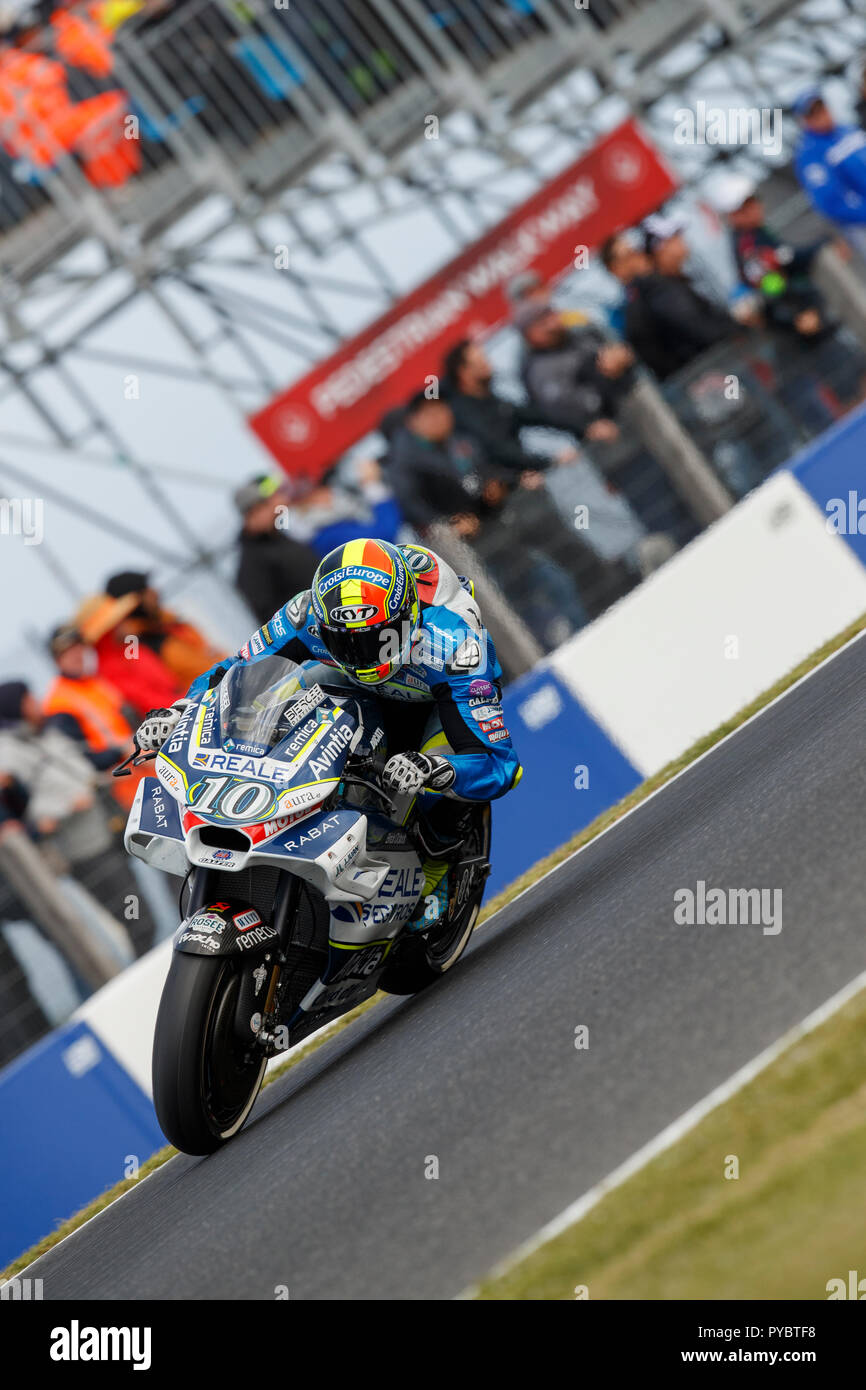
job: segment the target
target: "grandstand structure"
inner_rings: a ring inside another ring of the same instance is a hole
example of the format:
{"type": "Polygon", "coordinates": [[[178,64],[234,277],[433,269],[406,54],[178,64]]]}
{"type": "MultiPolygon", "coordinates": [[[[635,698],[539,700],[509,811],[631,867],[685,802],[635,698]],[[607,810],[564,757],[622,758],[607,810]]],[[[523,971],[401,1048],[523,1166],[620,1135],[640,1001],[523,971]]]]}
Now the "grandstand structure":
{"type": "MultiPolygon", "coordinates": [[[[133,380],[139,372],[188,384],[200,409],[208,394],[244,419],[412,289],[411,272],[394,264],[394,231],[419,210],[439,229],[434,248],[418,248],[416,280],[459,252],[627,114],[636,114],[683,181],[701,179],[709,161],[738,151],[675,144],[673,112],[702,98],[782,109],[808,80],[847,70],[866,39],[866,5],[857,0],[590,0],[286,0],[182,0],[138,6],[111,36],[98,82],[91,68],[69,64],[64,99],[75,112],[89,101],[105,101],[102,117],[75,140],[61,139],[41,108],[22,115],[0,105],[3,156],[0,223],[0,485],[8,495],[39,494],[63,506],[70,526],[102,526],[154,561],[174,587],[204,570],[229,594],[228,570],[197,519],[196,497],[215,480],[180,457],[169,419],[157,460],[143,444],[134,410],[121,422],[105,405],[105,369],[133,380]],[[103,497],[83,496],[65,477],[64,459],[105,467],[103,497]],[[135,333],[136,312],[145,306],[176,350],[150,353],[135,333]],[[104,331],[128,316],[123,358],[104,346],[104,331]],[[122,477],[125,498],[140,497],[119,516],[111,489],[122,477]]],[[[88,587],[49,536],[34,552],[65,591],[88,587]]],[[[57,36],[43,28],[14,41],[22,51],[55,63],[57,36]]],[[[0,40],[0,65],[11,46],[0,40]]]]}

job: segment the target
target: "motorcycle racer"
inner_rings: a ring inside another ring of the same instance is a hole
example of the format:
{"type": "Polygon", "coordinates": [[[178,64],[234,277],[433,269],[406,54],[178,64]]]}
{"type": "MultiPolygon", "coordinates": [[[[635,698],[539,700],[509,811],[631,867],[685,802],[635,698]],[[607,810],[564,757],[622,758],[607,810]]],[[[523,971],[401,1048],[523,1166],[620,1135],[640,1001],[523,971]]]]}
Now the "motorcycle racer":
{"type": "Polygon", "coordinates": [[[319,563],[310,590],[297,594],[255,632],[235,656],[215,664],[192,683],[186,697],[170,708],[151,711],[136,733],[140,749],[157,751],[175,728],[187,706],[219,682],[236,663],[251,664],[272,655],[339,668],[352,682],[377,695],[390,755],[382,773],[383,786],[395,792],[419,795],[419,836],[427,858],[424,864],[427,920],[444,912],[449,848],[460,842],[461,824],[469,806],[487,803],[511,790],[523,773],[505,725],[501,703],[501,670],[492,642],[484,628],[471,585],[428,548],[361,538],[334,549],[319,563]],[[429,912],[429,896],[436,897],[437,911],[429,912]]]}

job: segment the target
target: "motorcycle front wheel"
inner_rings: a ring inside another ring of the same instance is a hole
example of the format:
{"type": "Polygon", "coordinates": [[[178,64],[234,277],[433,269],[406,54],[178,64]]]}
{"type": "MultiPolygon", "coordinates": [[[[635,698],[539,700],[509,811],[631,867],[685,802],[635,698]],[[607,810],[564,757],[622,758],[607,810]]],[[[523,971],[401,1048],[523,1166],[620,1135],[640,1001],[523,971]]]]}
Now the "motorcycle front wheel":
{"type": "Polygon", "coordinates": [[[159,1124],[169,1142],[184,1154],[199,1155],[212,1153],[239,1131],[249,1114],[262,1083],[267,1061],[264,1051],[252,1041],[248,1045],[237,1037],[234,1026],[241,978],[241,962],[232,958],[211,958],[175,952],[161,998],[155,1030],[152,1069],[154,1106],[159,1124]]]}

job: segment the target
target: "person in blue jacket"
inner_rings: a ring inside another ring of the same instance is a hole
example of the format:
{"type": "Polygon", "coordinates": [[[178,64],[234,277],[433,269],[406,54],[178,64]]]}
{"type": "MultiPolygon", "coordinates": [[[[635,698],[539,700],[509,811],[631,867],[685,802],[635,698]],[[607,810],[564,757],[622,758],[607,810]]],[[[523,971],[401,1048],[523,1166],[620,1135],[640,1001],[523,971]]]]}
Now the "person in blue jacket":
{"type": "Polygon", "coordinates": [[[855,126],[837,123],[818,88],[810,88],[796,99],[793,109],[800,123],[802,134],[794,154],[794,166],[797,178],[816,210],[834,224],[856,250],[866,256],[866,132],[855,126]]]}
{"type": "Polygon", "coordinates": [[[437,897],[439,917],[445,909],[448,846],[458,839],[468,805],[486,803],[505,794],[519,781],[522,770],[505,724],[501,701],[501,670],[492,641],[483,626],[471,581],[460,577],[427,547],[362,538],[337,547],[319,563],[310,589],[296,595],[251,637],[235,656],[214,665],[195,680],[184,699],[171,708],[151,711],[136,734],[141,750],[158,750],[170,735],[190,701],[196,701],[238,662],[250,664],[276,654],[300,663],[317,662],[339,668],[351,681],[379,697],[390,754],[381,778],[386,789],[420,796],[422,844],[426,854],[424,900],[437,897]]]}

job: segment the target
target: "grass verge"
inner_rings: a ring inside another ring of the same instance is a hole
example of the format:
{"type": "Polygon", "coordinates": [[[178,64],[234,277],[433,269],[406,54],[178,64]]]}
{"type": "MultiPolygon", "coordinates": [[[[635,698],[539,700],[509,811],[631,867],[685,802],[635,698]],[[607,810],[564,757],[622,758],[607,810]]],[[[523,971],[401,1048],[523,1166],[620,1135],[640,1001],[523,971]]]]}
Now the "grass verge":
{"type": "MultiPolygon", "coordinates": [[[[804,660],[727,722],[705,736],[686,751],[575,835],[561,847],[540,861],[489,902],[480,915],[479,926],[544,875],[606,829],[698,757],[775,699],[803,676],[866,629],[866,613],[804,660]]],[[[149,1159],[142,1167],[137,1177],[116,1184],[73,1216],[62,1222],[36,1245],[21,1255],[0,1273],[0,1282],[11,1277],[100,1212],[171,1158],[177,1151],[168,1146],[149,1159]]],[[[287,1058],[285,1064],[269,1073],[264,1084],[270,1083],[372,1007],[384,996],[378,994],[336,1022],[327,1035],[304,1046],[287,1058]]]]}
{"type": "Polygon", "coordinates": [[[866,1276],[866,1149],[864,1049],[866,991],[862,991],[836,1014],[796,1042],[774,1062],[672,1147],[607,1195],[584,1218],[504,1274],[481,1285],[477,1297],[488,1300],[574,1300],[580,1287],[591,1300],[664,1300],[826,1300],[828,1280],[842,1278],[847,1289],[849,1268],[866,1276]]]}

